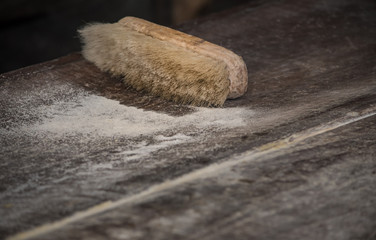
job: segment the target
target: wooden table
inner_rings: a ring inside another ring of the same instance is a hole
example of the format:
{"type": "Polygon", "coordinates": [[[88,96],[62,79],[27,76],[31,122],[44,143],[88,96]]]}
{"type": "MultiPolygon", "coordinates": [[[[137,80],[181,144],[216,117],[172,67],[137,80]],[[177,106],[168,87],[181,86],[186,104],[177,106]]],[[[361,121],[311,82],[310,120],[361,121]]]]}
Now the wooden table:
{"type": "Polygon", "coordinates": [[[229,101],[220,109],[180,106],[125,88],[119,81],[102,72],[77,54],[0,75],[0,237],[13,239],[302,239],[376,239],[376,2],[372,0],[286,0],[282,1],[261,1],[185,24],[178,29],[231,49],[244,58],[249,70],[249,90],[243,98],[229,101]]]}

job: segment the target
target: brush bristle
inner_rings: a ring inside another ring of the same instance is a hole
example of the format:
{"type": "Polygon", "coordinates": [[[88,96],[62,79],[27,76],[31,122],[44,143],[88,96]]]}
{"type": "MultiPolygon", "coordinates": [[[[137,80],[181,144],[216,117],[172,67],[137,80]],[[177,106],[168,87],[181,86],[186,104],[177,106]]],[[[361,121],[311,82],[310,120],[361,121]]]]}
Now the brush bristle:
{"type": "Polygon", "coordinates": [[[149,92],[154,95],[179,103],[200,106],[222,106],[229,92],[229,87],[228,72],[225,64],[212,58],[198,54],[194,52],[172,44],[156,39],[115,23],[113,24],[95,24],[87,26],[79,31],[84,44],[82,53],[85,58],[93,63],[103,71],[107,71],[117,76],[123,76],[126,84],[131,86],[137,90],[143,90],[149,92]]]}

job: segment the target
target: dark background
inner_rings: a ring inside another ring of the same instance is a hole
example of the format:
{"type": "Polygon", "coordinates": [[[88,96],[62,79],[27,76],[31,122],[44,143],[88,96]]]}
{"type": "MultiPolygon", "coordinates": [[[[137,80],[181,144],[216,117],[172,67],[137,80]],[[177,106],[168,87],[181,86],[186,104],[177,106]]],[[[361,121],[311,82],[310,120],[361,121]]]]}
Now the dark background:
{"type": "Polygon", "coordinates": [[[37,63],[53,59],[80,50],[80,43],[76,30],[89,22],[114,22],[125,16],[137,16],[161,24],[169,26],[178,25],[193,18],[204,16],[211,13],[220,11],[248,2],[246,0],[144,0],[34,0],[1,0],[0,5],[0,73],[2,73],[37,63]]]}

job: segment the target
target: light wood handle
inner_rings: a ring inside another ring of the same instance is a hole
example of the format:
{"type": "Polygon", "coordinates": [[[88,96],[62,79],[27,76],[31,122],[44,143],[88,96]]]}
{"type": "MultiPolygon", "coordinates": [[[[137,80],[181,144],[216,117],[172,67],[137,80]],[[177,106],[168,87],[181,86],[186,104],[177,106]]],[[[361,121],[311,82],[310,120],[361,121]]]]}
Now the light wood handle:
{"type": "Polygon", "coordinates": [[[248,75],[246,66],[242,58],[231,51],[227,49],[199,38],[173,29],[149,22],[145,20],[134,17],[125,17],[118,22],[122,25],[138,32],[149,36],[193,51],[199,54],[207,56],[219,61],[224,62],[229,73],[229,78],[230,84],[229,89],[229,93],[227,97],[229,99],[237,98],[241,96],[246,92],[248,84],[248,75]]]}

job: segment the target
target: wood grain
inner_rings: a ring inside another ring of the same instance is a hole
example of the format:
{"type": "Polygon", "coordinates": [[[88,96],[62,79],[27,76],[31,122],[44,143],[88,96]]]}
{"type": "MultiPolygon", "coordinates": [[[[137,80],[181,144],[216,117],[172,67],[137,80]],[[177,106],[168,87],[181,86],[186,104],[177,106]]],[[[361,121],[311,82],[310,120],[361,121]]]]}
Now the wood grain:
{"type": "Polygon", "coordinates": [[[230,168],[228,162],[224,162],[212,170],[210,166],[205,169],[198,170],[199,174],[193,172],[176,180],[177,184],[164,183],[155,191],[147,191],[138,198],[134,196],[109,204],[89,217],[60,226],[56,232],[40,237],[47,240],[53,237],[59,239],[123,239],[242,239],[246,238],[269,239],[277,238],[282,239],[372,239],[372,231],[375,227],[376,210],[374,206],[376,202],[376,164],[374,160],[376,153],[375,124],[376,116],[374,115],[306,138],[302,141],[291,141],[288,147],[275,149],[261,154],[253,152],[234,160],[230,168]],[[371,144],[364,145],[365,140],[371,144]]]}
{"type": "Polygon", "coordinates": [[[126,88],[118,81],[101,72],[77,54],[0,75],[0,236],[5,237],[30,230],[29,235],[44,226],[46,231],[33,235],[37,239],[102,239],[106,238],[121,239],[253,239],[375,239],[375,145],[376,71],[375,63],[376,47],[376,6],[374,1],[336,0],[322,2],[285,0],[261,2],[182,25],[178,29],[223,46],[242,56],[248,67],[249,89],[245,96],[237,100],[227,101],[220,115],[211,116],[211,111],[176,105],[126,88]],[[120,127],[113,120],[135,124],[142,121],[145,134],[141,135],[121,128],[118,134],[111,135],[112,127],[120,127]],[[99,205],[109,201],[120,204],[107,211],[90,212],[99,205]],[[61,223],[87,211],[88,216],[51,228],[51,223],[61,223]],[[231,167],[209,174],[205,171],[227,164],[231,167]],[[145,117],[132,119],[131,111],[145,117]],[[70,125],[77,131],[69,131],[61,127],[70,125]],[[158,132],[153,132],[154,127],[161,127],[158,132]]]}

